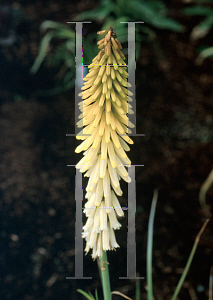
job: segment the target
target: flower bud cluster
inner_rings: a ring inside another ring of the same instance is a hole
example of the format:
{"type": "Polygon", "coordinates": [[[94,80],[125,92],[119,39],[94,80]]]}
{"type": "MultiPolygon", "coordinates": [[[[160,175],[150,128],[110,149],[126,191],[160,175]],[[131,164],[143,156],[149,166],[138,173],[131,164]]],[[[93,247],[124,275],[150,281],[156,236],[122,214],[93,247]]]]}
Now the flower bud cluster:
{"type": "Polygon", "coordinates": [[[81,112],[77,126],[83,128],[76,138],[83,141],[75,150],[76,153],[83,151],[83,157],[75,167],[82,172],[86,172],[84,176],[89,177],[88,183],[86,189],[86,196],[87,201],[85,205],[84,212],[87,217],[87,221],[83,229],[83,238],[87,240],[85,251],[87,252],[92,249],[92,257],[95,258],[102,255],[102,251],[112,250],[118,247],[115,237],[114,230],[119,229],[122,225],[118,222],[116,214],[120,217],[124,215],[119,203],[117,196],[121,196],[122,192],[119,182],[121,178],[127,182],[131,181],[125,166],[130,166],[131,162],[125,153],[130,150],[128,144],[134,144],[128,134],[134,126],[128,119],[128,114],[133,114],[130,103],[132,93],[127,89],[130,85],[127,80],[128,76],[127,67],[124,61],[125,57],[121,51],[122,47],[115,35],[112,27],[109,31],[98,32],[98,34],[107,34],[97,43],[100,51],[89,66],[89,72],[84,79],[84,85],[80,94],[83,100],[78,104],[81,112]]]}

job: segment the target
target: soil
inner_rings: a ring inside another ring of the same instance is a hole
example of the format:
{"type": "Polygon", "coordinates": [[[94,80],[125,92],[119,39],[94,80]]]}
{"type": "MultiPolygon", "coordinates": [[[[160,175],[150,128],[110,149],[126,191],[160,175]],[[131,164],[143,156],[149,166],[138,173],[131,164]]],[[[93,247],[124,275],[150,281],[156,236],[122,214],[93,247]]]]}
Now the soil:
{"type": "MultiPolygon", "coordinates": [[[[40,39],[39,26],[45,20],[54,20],[64,24],[80,12],[95,7],[95,1],[29,1],[5,1],[5,7],[16,9],[20,12],[15,29],[15,41],[10,45],[0,45],[0,101],[0,128],[1,132],[0,143],[0,279],[0,300],[34,300],[85,299],[76,290],[80,288],[93,293],[96,287],[102,300],[101,286],[96,262],[88,254],[84,259],[84,276],[92,277],[92,280],[66,280],[67,276],[74,276],[75,267],[75,168],[68,168],[66,164],[76,164],[82,156],[74,153],[78,141],[73,137],[66,137],[66,133],[73,133],[75,121],[74,108],[74,90],[50,97],[43,96],[37,92],[54,86],[53,71],[44,65],[36,75],[32,76],[29,71],[37,54],[40,39]]],[[[213,189],[208,190],[205,210],[201,208],[198,198],[200,188],[213,167],[213,89],[212,60],[208,59],[200,65],[196,65],[197,48],[202,41],[190,42],[190,33],[194,25],[194,19],[181,16],[178,12],[186,4],[174,0],[167,3],[171,16],[176,18],[186,26],[186,32],[177,34],[169,31],[157,31],[157,51],[149,44],[142,44],[140,57],[137,63],[136,73],[137,97],[137,133],[145,133],[145,137],[133,137],[134,142],[129,153],[132,164],[144,164],[144,167],[136,167],[136,193],[137,203],[136,224],[137,272],[145,279],[140,281],[141,291],[141,299],[146,299],[146,248],[148,222],[153,192],[156,187],[159,193],[154,226],[153,259],[153,274],[154,296],[157,300],[170,299],[186,264],[196,236],[207,217],[211,216],[213,189]]],[[[178,299],[204,300],[208,298],[210,268],[213,262],[213,227],[211,219],[201,238],[193,261],[178,299]]],[[[119,220],[122,224],[122,229],[115,234],[121,249],[108,254],[112,290],[117,290],[135,299],[135,280],[118,280],[126,275],[127,215],[123,220],[119,220]]],[[[11,15],[4,14],[0,24],[2,32],[1,38],[7,37],[11,15]]],[[[124,195],[119,199],[124,207],[127,202],[127,186],[123,185],[124,195]]],[[[100,24],[94,22],[93,26],[98,32],[100,24]]],[[[211,39],[207,35],[206,44],[210,44],[211,39]]],[[[116,300],[122,297],[112,296],[116,300]]]]}

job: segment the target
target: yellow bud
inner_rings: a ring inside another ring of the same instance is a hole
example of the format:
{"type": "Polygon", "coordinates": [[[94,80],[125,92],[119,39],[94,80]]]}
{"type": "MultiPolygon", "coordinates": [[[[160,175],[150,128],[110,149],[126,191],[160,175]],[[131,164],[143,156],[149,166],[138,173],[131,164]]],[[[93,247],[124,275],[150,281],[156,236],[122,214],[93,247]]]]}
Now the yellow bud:
{"type": "Polygon", "coordinates": [[[119,93],[122,91],[121,87],[118,82],[117,80],[113,80],[113,84],[116,89],[119,93]]]}
{"type": "Polygon", "coordinates": [[[109,43],[111,36],[111,30],[109,30],[106,36],[107,43],[108,41],[109,43]]]}
{"type": "Polygon", "coordinates": [[[105,63],[106,59],[106,56],[105,53],[98,64],[101,65],[103,65],[105,63]]]}
{"type": "Polygon", "coordinates": [[[115,119],[112,112],[111,113],[110,118],[111,124],[110,124],[113,130],[117,129],[116,128],[115,119]]]}
{"type": "Polygon", "coordinates": [[[106,94],[107,90],[107,83],[105,81],[103,84],[103,88],[102,93],[105,94],[106,94]]]}
{"type": "Polygon", "coordinates": [[[97,42],[97,45],[99,45],[103,43],[104,42],[104,38],[103,38],[97,42]]]}
{"type": "Polygon", "coordinates": [[[107,75],[105,71],[104,74],[102,76],[102,83],[105,83],[107,80],[107,75]]]}
{"type": "Polygon", "coordinates": [[[107,34],[104,39],[104,46],[108,45],[107,44],[107,38],[106,40],[107,34]]]}
{"type": "Polygon", "coordinates": [[[123,80],[119,72],[120,71],[115,71],[115,74],[118,81],[121,82],[123,80]]]}
{"type": "Polygon", "coordinates": [[[102,76],[105,70],[105,66],[100,66],[99,72],[98,73],[98,77],[99,75],[102,79],[102,76]]]}
{"type": "Polygon", "coordinates": [[[110,136],[109,125],[106,125],[105,128],[105,139],[106,143],[109,143],[110,139],[110,136]]]}
{"type": "Polygon", "coordinates": [[[113,45],[116,50],[119,48],[118,44],[116,43],[114,38],[112,36],[111,39],[113,45]]]}
{"type": "Polygon", "coordinates": [[[119,50],[121,49],[119,49],[117,50],[120,56],[124,59],[125,59],[125,55],[119,50]]]}
{"type": "Polygon", "coordinates": [[[100,94],[102,90],[103,86],[102,88],[102,84],[100,84],[100,85],[95,92],[92,97],[93,97],[93,100],[96,100],[100,94]]]}
{"type": "Polygon", "coordinates": [[[102,93],[99,101],[99,106],[103,106],[103,103],[104,105],[106,95],[102,93]]]}
{"type": "Polygon", "coordinates": [[[118,62],[119,61],[121,60],[121,57],[118,51],[113,47],[113,52],[118,62]]]}
{"type": "Polygon", "coordinates": [[[107,99],[106,102],[106,112],[110,112],[111,110],[111,101],[107,99]]]}
{"type": "Polygon", "coordinates": [[[114,101],[116,101],[116,96],[114,88],[113,88],[110,90],[111,94],[112,101],[116,102],[114,101]]]}
{"type": "Polygon", "coordinates": [[[111,76],[112,80],[115,80],[116,77],[115,72],[116,68],[115,70],[114,65],[111,69],[111,76]]]}
{"type": "Polygon", "coordinates": [[[101,79],[101,77],[97,76],[96,80],[94,81],[94,85],[98,85],[100,83],[101,79]]]}
{"type": "Polygon", "coordinates": [[[108,89],[106,93],[106,99],[110,99],[110,90],[108,89]]]}
{"type": "Polygon", "coordinates": [[[105,47],[104,44],[105,43],[103,43],[99,45],[98,48],[99,49],[103,49],[105,47]]]}
{"type": "Polygon", "coordinates": [[[107,57],[111,55],[111,45],[112,44],[108,43],[105,48],[105,54],[107,57]]]}
{"type": "Polygon", "coordinates": [[[106,30],[101,30],[103,31],[98,31],[97,33],[98,35],[102,35],[102,34],[106,33],[106,30]]]}
{"type": "Polygon", "coordinates": [[[115,39],[115,41],[118,45],[120,49],[122,49],[122,45],[120,43],[118,39],[115,39]]]}
{"type": "Polygon", "coordinates": [[[106,124],[109,125],[110,123],[110,113],[106,111],[105,110],[106,116],[106,124]]]}
{"type": "Polygon", "coordinates": [[[110,54],[107,60],[107,64],[110,65],[112,64],[112,53],[110,51],[110,54]]]}
{"type": "Polygon", "coordinates": [[[110,68],[111,68],[108,64],[106,67],[106,73],[108,77],[110,74],[110,68]]]}
{"type": "Polygon", "coordinates": [[[113,66],[115,70],[118,70],[118,65],[116,60],[113,54],[112,58],[113,62],[113,66]]]}
{"type": "Polygon", "coordinates": [[[107,88],[110,89],[112,88],[112,80],[111,76],[108,76],[107,79],[107,88]]]}

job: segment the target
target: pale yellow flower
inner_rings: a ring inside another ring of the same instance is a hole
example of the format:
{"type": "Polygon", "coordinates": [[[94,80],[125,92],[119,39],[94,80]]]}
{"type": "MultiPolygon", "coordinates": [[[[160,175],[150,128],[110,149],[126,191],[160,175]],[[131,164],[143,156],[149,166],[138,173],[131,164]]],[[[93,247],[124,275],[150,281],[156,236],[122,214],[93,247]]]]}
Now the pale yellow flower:
{"type": "Polygon", "coordinates": [[[86,201],[84,212],[87,217],[87,221],[83,228],[83,232],[82,236],[86,239],[86,253],[92,248],[92,256],[94,259],[102,255],[102,251],[112,250],[119,247],[116,241],[114,230],[119,229],[122,225],[118,222],[116,214],[123,217],[124,214],[116,195],[121,196],[122,192],[119,182],[121,178],[127,182],[132,181],[124,165],[132,164],[126,154],[130,149],[127,143],[134,144],[128,134],[134,126],[128,119],[127,113],[133,114],[130,103],[132,100],[129,96],[133,95],[127,89],[130,85],[127,81],[128,76],[126,65],[124,61],[125,57],[121,51],[122,47],[117,39],[112,27],[109,31],[98,32],[98,34],[106,33],[106,36],[97,43],[99,47],[100,51],[89,66],[89,72],[84,79],[83,91],[79,95],[84,100],[79,103],[79,107],[82,113],[79,117],[78,127],[84,127],[76,138],[84,141],[74,151],[78,153],[84,150],[84,156],[75,167],[82,172],[86,172],[84,176],[89,177],[88,183],[86,189],[86,201]]]}

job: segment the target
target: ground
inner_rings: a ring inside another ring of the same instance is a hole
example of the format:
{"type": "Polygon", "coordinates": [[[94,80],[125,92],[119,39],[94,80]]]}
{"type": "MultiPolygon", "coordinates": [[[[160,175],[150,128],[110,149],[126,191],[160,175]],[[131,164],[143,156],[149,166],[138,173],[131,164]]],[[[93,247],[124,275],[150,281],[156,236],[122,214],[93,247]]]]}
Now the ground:
{"type": "MultiPolygon", "coordinates": [[[[65,166],[69,164],[76,164],[82,154],[75,155],[74,150],[78,143],[73,137],[66,137],[66,133],[72,133],[74,129],[74,89],[57,96],[49,97],[38,95],[37,91],[53,85],[51,70],[44,66],[34,77],[28,73],[37,54],[39,39],[39,26],[44,20],[49,19],[65,23],[79,12],[93,7],[95,3],[87,1],[76,2],[64,1],[59,3],[55,1],[18,1],[10,4],[21,9],[23,16],[17,26],[16,40],[11,46],[1,46],[0,70],[1,128],[0,147],[1,154],[0,161],[0,237],[0,269],[1,299],[33,300],[84,299],[75,291],[79,288],[93,292],[97,287],[101,298],[101,292],[97,266],[88,254],[84,261],[84,276],[92,276],[94,280],[65,280],[66,276],[74,276],[75,234],[75,170],[65,166]]],[[[198,199],[200,187],[213,167],[213,142],[212,61],[208,60],[199,66],[194,64],[197,43],[189,40],[189,33],[194,23],[189,19],[183,16],[181,20],[187,29],[183,35],[166,31],[159,31],[157,39],[160,51],[155,53],[151,44],[143,44],[136,71],[137,99],[137,133],[145,133],[145,137],[133,137],[134,143],[131,147],[130,158],[133,164],[144,164],[144,167],[136,167],[136,183],[137,203],[136,226],[137,270],[141,276],[146,276],[146,244],[148,221],[153,191],[158,187],[159,194],[154,227],[153,262],[154,295],[157,300],[170,299],[188,258],[196,236],[206,218],[211,215],[213,190],[209,190],[207,197],[208,210],[201,209],[198,199]]],[[[190,270],[178,299],[208,299],[209,274],[212,263],[213,233],[211,220],[202,236],[190,270]]],[[[119,290],[134,299],[135,281],[117,279],[126,276],[126,232],[127,216],[121,221],[122,229],[116,234],[120,249],[108,255],[111,278],[112,290],[119,290]]],[[[181,6],[178,1],[170,1],[171,14],[175,16],[176,12],[181,6]]],[[[141,280],[141,299],[146,299],[146,280],[141,280]]],[[[123,184],[124,194],[120,199],[122,206],[126,205],[127,197],[126,186],[123,184]]],[[[121,299],[117,295],[112,299],[121,299]]]]}

